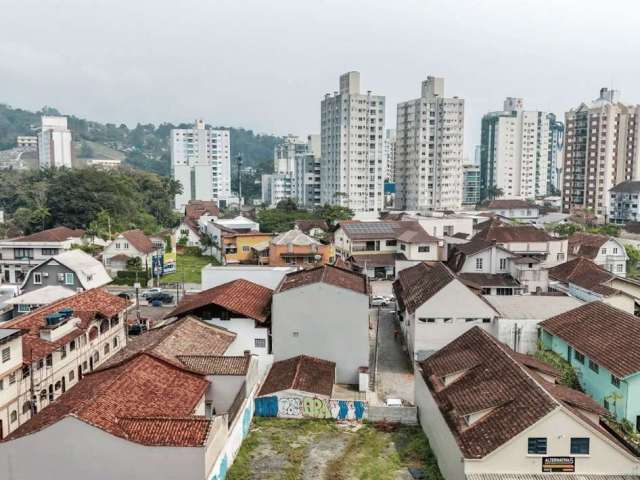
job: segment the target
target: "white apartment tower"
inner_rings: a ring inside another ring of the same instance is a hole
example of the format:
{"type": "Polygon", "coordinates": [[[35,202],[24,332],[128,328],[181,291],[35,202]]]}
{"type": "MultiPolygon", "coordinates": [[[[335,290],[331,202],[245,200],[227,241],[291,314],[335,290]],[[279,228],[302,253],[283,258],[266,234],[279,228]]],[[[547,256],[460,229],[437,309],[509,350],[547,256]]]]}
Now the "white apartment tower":
{"type": "Polygon", "coordinates": [[[229,131],[206,129],[203,120],[197,120],[193,129],[172,129],[170,146],[172,174],[173,178],[182,184],[183,192],[175,197],[175,206],[176,210],[182,210],[190,200],[197,200],[214,201],[227,200],[230,196],[230,142],[229,131]]]}
{"type": "Polygon", "coordinates": [[[295,173],[296,163],[296,155],[306,153],[308,149],[307,141],[295,135],[288,135],[281,144],[277,145],[274,149],[274,173],[280,174],[291,173],[295,173]]]}
{"type": "Polygon", "coordinates": [[[72,144],[72,135],[67,125],[67,117],[59,116],[41,116],[41,128],[38,134],[38,152],[39,166],[42,168],[59,168],[61,167],[72,168],[73,151],[72,144]]]}
{"type": "Polygon", "coordinates": [[[386,170],[385,180],[394,183],[395,157],[396,133],[396,129],[386,129],[385,133],[384,142],[384,151],[386,170]]]}
{"type": "Polygon", "coordinates": [[[601,88],[599,98],[589,103],[583,103],[565,114],[566,128],[562,196],[562,210],[568,213],[578,210],[589,210],[602,219],[608,214],[609,189],[624,181],[640,179],[640,105],[627,105],[619,102],[619,91],[601,88]]]}
{"type": "Polygon", "coordinates": [[[556,148],[557,143],[552,140],[556,116],[540,111],[525,111],[522,98],[507,97],[502,110],[486,114],[482,119],[481,142],[481,199],[494,197],[497,189],[502,191],[501,199],[529,199],[547,195],[549,183],[554,180],[549,174],[550,164],[550,157],[556,158],[557,154],[553,153],[550,149],[556,148]]]}
{"type": "Polygon", "coordinates": [[[348,72],[340,76],[340,90],[332,95],[326,94],[321,104],[321,203],[349,207],[355,212],[377,212],[383,208],[384,200],[384,177],[387,169],[384,163],[385,96],[373,95],[369,90],[366,94],[360,93],[360,72],[348,72]]]}
{"type": "Polygon", "coordinates": [[[397,119],[395,161],[396,207],[409,210],[459,210],[462,203],[463,177],[464,100],[457,97],[449,98],[444,97],[444,79],[430,76],[422,84],[421,98],[397,104],[397,119]]]}

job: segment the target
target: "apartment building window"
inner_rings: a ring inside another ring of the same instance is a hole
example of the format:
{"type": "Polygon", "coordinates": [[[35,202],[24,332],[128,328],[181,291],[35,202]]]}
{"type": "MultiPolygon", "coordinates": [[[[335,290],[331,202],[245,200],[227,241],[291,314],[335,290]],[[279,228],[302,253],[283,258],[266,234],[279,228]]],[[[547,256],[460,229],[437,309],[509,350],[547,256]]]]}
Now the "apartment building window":
{"type": "Polygon", "coordinates": [[[620,388],[620,380],[619,378],[612,374],[611,377],[611,384],[618,388],[620,388]]]}
{"type": "Polygon", "coordinates": [[[41,285],[42,283],[42,273],[40,272],[34,272],[33,281],[33,283],[37,285],[41,285]]]}
{"type": "Polygon", "coordinates": [[[529,437],[528,440],[528,454],[533,455],[545,455],[547,452],[547,438],[543,437],[529,437]]]}
{"type": "Polygon", "coordinates": [[[618,253],[618,248],[616,247],[614,247],[612,251],[614,255],[617,255],[618,253]]]}
{"type": "Polygon", "coordinates": [[[477,258],[475,262],[476,268],[476,270],[482,270],[483,266],[483,259],[481,258],[477,258]]]}
{"type": "Polygon", "coordinates": [[[4,379],[0,379],[0,390],[1,392],[4,388],[4,379]]]}
{"type": "Polygon", "coordinates": [[[605,255],[607,254],[607,250],[606,248],[602,248],[601,251],[602,254],[605,255]]]}
{"type": "Polygon", "coordinates": [[[570,449],[570,453],[572,454],[585,455],[589,455],[590,445],[590,438],[577,438],[571,438],[570,449]]]}
{"type": "Polygon", "coordinates": [[[497,288],[496,290],[496,294],[498,295],[505,296],[509,296],[513,295],[513,289],[509,288],[497,288]]]}
{"type": "Polygon", "coordinates": [[[113,338],[113,347],[115,350],[118,346],[118,338],[117,336],[113,338]]]}
{"type": "Polygon", "coordinates": [[[589,363],[589,368],[596,373],[599,373],[599,365],[592,360],[590,358],[589,363]]]}
{"type": "Polygon", "coordinates": [[[423,253],[428,253],[430,250],[430,246],[425,246],[423,245],[418,247],[418,252],[423,253]]]}
{"type": "Polygon", "coordinates": [[[2,362],[5,363],[9,361],[11,357],[10,347],[7,347],[2,350],[2,362]]]}
{"type": "Polygon", "coordinates": [[[585,356],[579,352],[578,351],[574,351],[574,358],[578,363],[583,364],[584,364],[585,360],[585,356]]]}
{"type": "Polygon", "coordinates": [[[107,342],[104,346],[104,354],[105,356],[109,354],[110,352],[110,344],[108,343],[107,342]]]}
{"type": "Polygon", "coordinates": [[[254,344],[255,348],[266,348],[266,339],[262,338],[257,338],[255,339],[254,340],[254,344]]]}
{"type": "Polygon", "coordinates": [[[73,273],[68,272],[64,274],[64,283],[67,285],[73,285],[74,283],[74,273],[73,273]]]}
{"type": "Polygon", "coordinates": [[[59,253],[59,249],[55,248],[43,248],[42,251],[42,255],[45,256],[54,256],[58,254],[59,253]]]}
{"type": "Polygon", "coordinates": [[[53,362],[53,359],[52,354],[48,354],[46,358],[46,365],[48,366],[52,366],[53,362]]]}

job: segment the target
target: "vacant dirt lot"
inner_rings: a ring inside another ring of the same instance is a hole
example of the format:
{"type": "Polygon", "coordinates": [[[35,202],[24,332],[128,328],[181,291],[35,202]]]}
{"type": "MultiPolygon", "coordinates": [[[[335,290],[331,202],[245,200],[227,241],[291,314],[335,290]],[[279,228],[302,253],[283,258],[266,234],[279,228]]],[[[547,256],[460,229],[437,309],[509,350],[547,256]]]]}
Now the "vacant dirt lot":
{"type": "Polygon", "coordinates": [[[411,476],[409,468],[417,475],[421,472],[431,480],[442,480],[425,437],[419,427],[359,425],[339,425],[332,421],[310,420],[293,420],[255,417],[251,430],[227,476],[227,480],[297,480],[345,480],[350,479],[385,480],[420,478],[411,476]]]}

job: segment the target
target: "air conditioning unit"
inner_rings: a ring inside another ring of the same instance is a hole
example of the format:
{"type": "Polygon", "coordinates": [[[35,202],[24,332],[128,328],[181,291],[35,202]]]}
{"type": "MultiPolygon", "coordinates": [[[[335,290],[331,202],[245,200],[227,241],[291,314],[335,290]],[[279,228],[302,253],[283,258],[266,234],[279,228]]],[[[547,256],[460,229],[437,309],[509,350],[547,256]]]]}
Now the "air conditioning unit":
{"type": "Polygon", "coordinates": [[[42,276],[45,278],[49,277],[49,273],[47,272],[42,272],[42,276]]]}

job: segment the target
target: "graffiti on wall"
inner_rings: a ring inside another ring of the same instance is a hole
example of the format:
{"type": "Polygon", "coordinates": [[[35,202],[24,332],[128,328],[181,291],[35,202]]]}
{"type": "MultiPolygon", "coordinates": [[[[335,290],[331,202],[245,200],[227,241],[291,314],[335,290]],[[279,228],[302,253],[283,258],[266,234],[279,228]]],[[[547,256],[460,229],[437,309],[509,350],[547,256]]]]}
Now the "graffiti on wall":
{"type": "Polygon", "coordinates": [[[267,417],[300,418],[308,418],[350,420],[363,420],[366,416],[368,407],[366,401],[329,400],[312,397],[284,397],[270,396],[255,398],[255,415],[267,417]]]}

